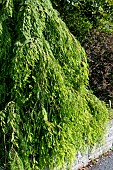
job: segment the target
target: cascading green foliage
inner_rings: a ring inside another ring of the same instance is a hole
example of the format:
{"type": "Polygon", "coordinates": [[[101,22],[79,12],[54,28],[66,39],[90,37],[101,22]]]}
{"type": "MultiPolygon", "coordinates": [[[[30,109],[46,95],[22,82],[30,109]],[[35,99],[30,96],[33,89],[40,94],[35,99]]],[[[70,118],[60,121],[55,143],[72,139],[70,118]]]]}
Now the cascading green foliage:
{"type": "Polygon", "coordinates": [[[0,5],[0,87],[0,166],[6,165],[7,169],[14,170],[18,169],[25,170],[34,170],[38,169],[42,170],[47,167],[51,170],[56,167],[59,168],[70,166],[77,152],[85,147],[85,144],[93,145],[95,143],[100,139],[105,124],[107,120],[108,114],[105,104],[100,101],[89,91],[87,90],[88,82],[88,67],[85,53],[79,43],[69,31],[66,26],[59,17],[56,11],[52,7],[50,0],[4,0],[0,5]]]}

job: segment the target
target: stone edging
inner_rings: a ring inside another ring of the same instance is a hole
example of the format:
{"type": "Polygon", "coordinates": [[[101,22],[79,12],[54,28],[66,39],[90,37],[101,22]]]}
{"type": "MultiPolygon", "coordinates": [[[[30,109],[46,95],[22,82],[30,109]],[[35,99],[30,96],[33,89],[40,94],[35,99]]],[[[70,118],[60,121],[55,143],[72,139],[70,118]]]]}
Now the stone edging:
{"type": "Polygon", "coordinates": [[[87,165],[92,159],[95,159],[102,155],[104,153],[108,151],[113,148],[113,119],[109,121],[106,127],[107,127],[107,131],[104,139],[102,144],[98,144],[90,151],[88,148],[88,146],[85,152],[83,153],[85,154],[83,154],[79,152],[76,156],[76,160],[73,165],[72,170],[77,170],[82,167],[87,165]]]}

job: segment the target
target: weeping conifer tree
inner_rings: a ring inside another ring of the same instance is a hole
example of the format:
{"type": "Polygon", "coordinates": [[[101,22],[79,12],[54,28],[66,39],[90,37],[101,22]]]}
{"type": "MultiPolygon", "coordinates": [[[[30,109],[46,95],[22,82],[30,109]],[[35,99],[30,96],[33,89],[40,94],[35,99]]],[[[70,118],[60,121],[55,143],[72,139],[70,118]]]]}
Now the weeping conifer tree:
{"type": "Polygon", "coordinates": [[[86,144],[93,145],[99,140],[100,140],[103,128],[107,120],[108,114],[105,104],[96,98],[91,92],[87,90],[88,84],[88,68],[86,56],[84,51],[81,47],[79,43],[69,31],[64,22],[59,17],[57,11],[53,10],[50,0],[3,0],[0,4],[0,127],[0,166],[6,166],[7,169],[11,170],[15,170],[19,169],[24,170],[32,170],[49,168],[51,170],[57,168],[57,169],[69,167],[72,162],[77,151],[82,150],[86,144]]]}

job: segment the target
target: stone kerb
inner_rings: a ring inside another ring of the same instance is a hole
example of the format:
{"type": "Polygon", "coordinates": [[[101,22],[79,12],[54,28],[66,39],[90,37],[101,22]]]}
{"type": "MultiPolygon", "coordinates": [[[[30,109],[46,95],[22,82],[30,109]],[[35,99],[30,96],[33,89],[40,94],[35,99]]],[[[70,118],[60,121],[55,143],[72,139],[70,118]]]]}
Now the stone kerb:
{"type": "Polygon", "coordinates": [[[72,170],[77,170],[82,167],[87,165],[92,159],[95,159],[102,155],[104,153],[108,151],[113,148],[113,119],[111,120],[107,123],[106,129],[107,127],[107,131],[102,144],[98,144],[94,146],[92,150],[91,151],[87,145],[87,147],[85,152],[84,153],[78,152],[78,154],[76,156],[76,160],[73,165],[72,170]]]}

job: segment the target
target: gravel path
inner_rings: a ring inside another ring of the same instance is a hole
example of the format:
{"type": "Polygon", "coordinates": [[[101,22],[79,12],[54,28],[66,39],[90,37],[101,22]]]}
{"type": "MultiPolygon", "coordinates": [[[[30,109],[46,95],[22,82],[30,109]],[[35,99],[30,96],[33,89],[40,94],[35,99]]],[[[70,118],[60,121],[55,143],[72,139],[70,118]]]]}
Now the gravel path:
{"type": "Polygon", "coordinates": [[[113,151],[109,151],[111,152],[107,152],[104,157],[103,155],[101,158],[97,159],[97,162],[93,165],[89,165],[89,168],[85,169],[88,170],[113,170],[113,151]]]}

